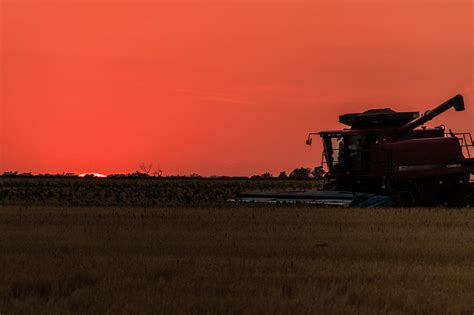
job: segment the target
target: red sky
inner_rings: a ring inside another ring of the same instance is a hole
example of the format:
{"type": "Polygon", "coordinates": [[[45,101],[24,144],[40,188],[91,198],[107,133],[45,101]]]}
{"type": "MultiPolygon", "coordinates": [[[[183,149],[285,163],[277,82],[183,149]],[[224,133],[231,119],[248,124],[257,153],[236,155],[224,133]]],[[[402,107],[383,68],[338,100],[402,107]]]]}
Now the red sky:
{"type": "Polygon", "coordinates": [[[388,106],[398,110],[426,110],[459,93],[465,94],[467,111],[462,114],[451,112],[433,122],[460,130],[473,130],[473,5],[471,0],[298,1],[292,0],[166,0],[0,0],[0,64],[0,138],[1,150],[0,171],[10,170],[54,173],[73,172],[125,173],[137,170],[141,163],[152,163],[168,174],[214,174],[243,175],[292,169],[301,166],[314,166],[320,163],[320,146],[306,147],[304,142],[307,132],[338,128],[338,114],[388,106]]]}

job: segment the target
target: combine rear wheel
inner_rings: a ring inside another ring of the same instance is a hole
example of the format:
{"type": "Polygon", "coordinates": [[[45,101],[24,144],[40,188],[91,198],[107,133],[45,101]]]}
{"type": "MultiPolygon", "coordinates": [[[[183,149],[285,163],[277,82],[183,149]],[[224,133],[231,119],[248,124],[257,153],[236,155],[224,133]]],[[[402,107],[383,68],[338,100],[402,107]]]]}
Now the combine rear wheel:
{"type": "Polygon", "coordinates": [[[412,183],[408,183],[401,186],[396,195],[395,201],[395,205],[398,207],[415,207],[419,205],[420,203],[420,194],[417,185],[416,185],[412,183]]]}
{"type": "Polygon", "coordinates": [[[468,188],[463,190],[459,195],[457,204],[461,207],[466,208],[470,208],[474,207],[474,187],[471,185],[469,185],[468,188]]]}
{"type": "Polygon", "coordinates": [[[474,193],[472,193],[467,196],[466,196],[464,200],[463,199],[462,207],[466,208],[470,208],[474,207],[474,193]]]}
{"type": "Polygon", "coordinates": [[[469,183],[469,184],[459,187],[454,191],[452,193],[452,197],[451,197],[449,202],[448,203],[449,206],[454,207],[470,208],[474,207],[474,183],[469,183]]]}

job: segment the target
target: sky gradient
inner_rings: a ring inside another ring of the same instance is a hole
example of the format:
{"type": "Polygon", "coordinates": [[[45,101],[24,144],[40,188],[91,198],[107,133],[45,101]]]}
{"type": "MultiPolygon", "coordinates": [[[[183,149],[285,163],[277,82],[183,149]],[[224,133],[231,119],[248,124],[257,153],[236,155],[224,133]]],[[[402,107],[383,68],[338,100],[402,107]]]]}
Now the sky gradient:
{"type": "Polygon", "coordinates": [[[210,0],[206,1],[164,0],[0,0],[0,108],[0,171],[47,173],[75,172],[124,173],[136,171],[141,163],[152,163],[166,174],[246,175],[292,169],[301,166],[314,167],[321,162],[321,146],[316,142],[311,148],[304,145],[307,132],[342,127],[337,122],[339,114],[380,107],[391,107],[397,110],[426,110],[461,92],[465,97],[467,111],[461,114],[451,111],[430,125],[444,124],[459,131],[473,130],[473,5],[471,0],[392,0],[380,1],[210,0]]]}

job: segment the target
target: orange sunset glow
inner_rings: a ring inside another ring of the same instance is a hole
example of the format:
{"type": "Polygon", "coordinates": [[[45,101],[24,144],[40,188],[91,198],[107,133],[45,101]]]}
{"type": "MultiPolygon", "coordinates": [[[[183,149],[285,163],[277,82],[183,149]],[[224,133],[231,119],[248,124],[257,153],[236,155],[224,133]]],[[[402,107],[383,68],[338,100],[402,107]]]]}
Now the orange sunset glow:
{"type": "Polygon", "coordinates": [[[247,175],[291,170],[299,166],[314,167],[321,162],[321,147],[317,140],[311,148],[303,143],[308,132],[340,128],[338,114],[362,111],[370,108],[389,107],[402,111],[425,111],[459,93],[465,96],[466,113],[447,112],[441,120],[434,120],[430,125],[443,124],[460,131],[474,131],[473,73],[473,0],[386,0],[382,1],[258,0],[1,0],[0,137],[1,150],[0,171],[47,173],[73,172],[77,174],[92,172],[103,174],[134,172],[142,162],[163,169],[164,174],[247,175]]]}

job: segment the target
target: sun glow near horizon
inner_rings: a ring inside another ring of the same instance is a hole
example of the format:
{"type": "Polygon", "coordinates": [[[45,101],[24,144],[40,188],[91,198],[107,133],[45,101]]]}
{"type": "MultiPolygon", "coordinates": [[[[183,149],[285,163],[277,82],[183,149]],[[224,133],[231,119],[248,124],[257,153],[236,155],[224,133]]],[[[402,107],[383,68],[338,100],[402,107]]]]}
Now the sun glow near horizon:
{"type": "Polygon", "coordinates": [[[85,173],[78,175],[78,177],[83,178],[87,177],[102,178],[107,178],[107,176],[99,173],[94,173],[94,172],[92,173],[85,173]]]}

